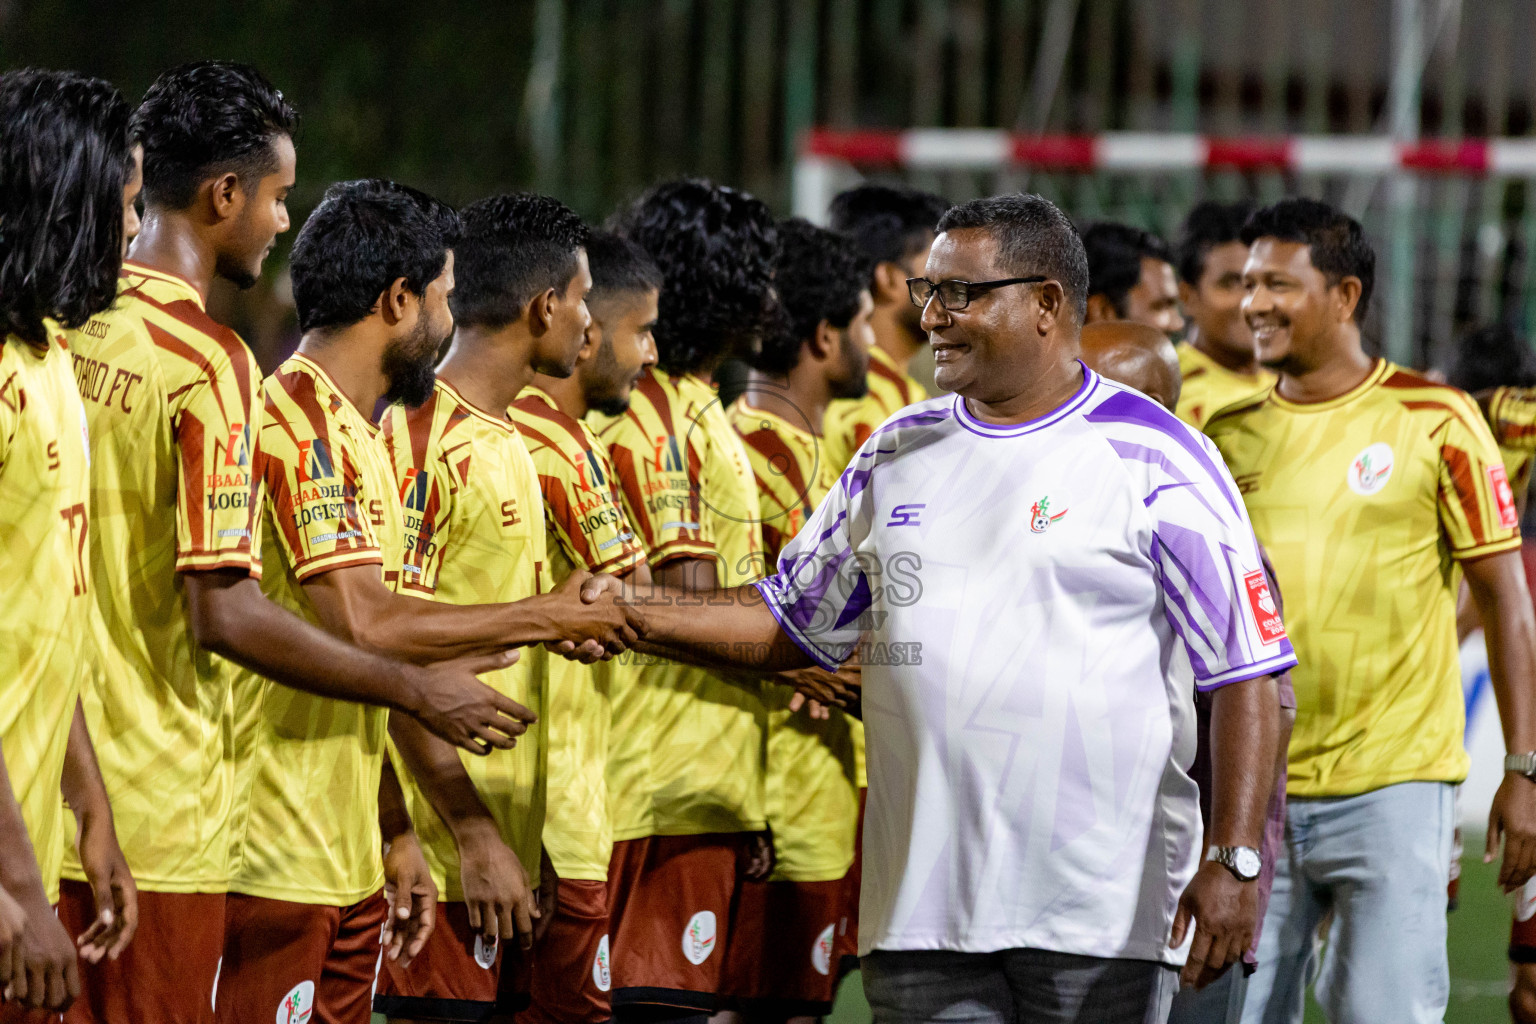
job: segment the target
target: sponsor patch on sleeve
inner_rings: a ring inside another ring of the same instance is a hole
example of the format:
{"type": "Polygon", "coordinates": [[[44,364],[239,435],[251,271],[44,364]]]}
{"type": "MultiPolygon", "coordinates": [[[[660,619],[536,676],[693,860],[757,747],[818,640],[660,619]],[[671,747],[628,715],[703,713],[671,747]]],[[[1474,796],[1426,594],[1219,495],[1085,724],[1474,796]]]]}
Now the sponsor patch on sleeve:
{"type": "Polygon", "coordinates": [[[1501,464],[1489,465],[1487,472],[1497,506],[1500,525],[1505,529],[1512,529],[1518,527],[1519,517],[1513,490],[1509,482],[1505,467],[1501,464]]]}
{"type": "Polygon", "coordinates": [[[1267,579],[1263,571],[1255,571],[1245,575],[1243,579],[1249,606],[1263,642],[1267,645],[1277,643],[1287,635],[1267,579]]]}

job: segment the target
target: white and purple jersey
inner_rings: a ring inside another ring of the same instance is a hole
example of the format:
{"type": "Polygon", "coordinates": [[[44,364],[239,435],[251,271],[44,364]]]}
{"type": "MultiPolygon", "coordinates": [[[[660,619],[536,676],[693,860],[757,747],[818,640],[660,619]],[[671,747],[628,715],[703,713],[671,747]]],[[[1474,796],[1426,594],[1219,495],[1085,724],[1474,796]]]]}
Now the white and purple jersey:
{"type": "Polygon", "coordinates": [[[1187,951],[1166,948],[1177,901],[1195,869],[1202,836],[1196,786],[1187,775],[1196,744],[1193,686],[1205,689],[1287,669],[1296,662],[1264,580],[1257,546],[1239,493],[1214,446],[1155,402],[1084,368],[1084,384],[1069,402],[1043,418],[1009,427],[980,422],[957,395],[937,398],[902,409],[867,440],[842,479],[781,555],[778,574],[757,585],[786,633],[821,665],[832,668],[860,649],[869,780],[859,949],[982,951],[1026,947],[1088,955],[1182,962],[1187,951]]]}

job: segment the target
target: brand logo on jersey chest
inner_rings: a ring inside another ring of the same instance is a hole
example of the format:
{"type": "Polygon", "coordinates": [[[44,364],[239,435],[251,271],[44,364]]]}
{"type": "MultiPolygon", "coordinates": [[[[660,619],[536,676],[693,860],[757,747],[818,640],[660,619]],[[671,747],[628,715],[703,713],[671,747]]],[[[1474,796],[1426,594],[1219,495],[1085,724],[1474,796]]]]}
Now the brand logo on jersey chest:
{"type": "Polygon", "coordinates": [[[1062,519],[1067,513],[1069,509],[1054,510],[1049,496],[1043,496],[1030,507],[1030,531],[1037,534],[1043,534],[1055,523],[1062,519]]]}
{"type": "Polygon", "coordinates": [[[1359,453],[1352,461],[1347,472],[1347,482],[1351,491],[1360,496],[1374,495],[1385,487],[1391,476],[1394,466],[1394,453],[1389,445],[1379,442],[1370,445],[1359,453]]]}

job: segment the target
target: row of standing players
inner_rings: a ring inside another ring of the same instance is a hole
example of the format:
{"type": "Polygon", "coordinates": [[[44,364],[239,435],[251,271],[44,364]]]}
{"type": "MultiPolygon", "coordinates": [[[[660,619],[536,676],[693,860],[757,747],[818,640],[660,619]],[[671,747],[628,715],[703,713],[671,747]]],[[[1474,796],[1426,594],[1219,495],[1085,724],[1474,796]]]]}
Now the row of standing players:
{"type": "Polygon", "coordinates": [[[840,217],[856,239],[773,217],[750,195],[694,180],[657,187],[615,218],[619,234],[592,233],[558,201],[526,194],[481,200],[458,214],[419,192],[381,180],[334,185],[297,237],[291,264],[300,348],[263,382],[244,342],[205,309],[215,278],[251,285],[287,218],[296,165],[294,110],[254,68],[206,61],[165,72],[134,111],[100,80],[30,70],[0,76],[0,154],[6,173],[0,503],[9,568],[0,745],[10,774],[0,881],[1,1020],[170,1021],[433,1019],[598,1021],[699,1015],[729,1003],[772,1019],[825,1012],[854,934],[863,737],[856,717],[794,698],[793,678],[746,677],[621,650],[634,633],[577,592],[593,573],[707,589],[758,578],[875,424],[924,393],[902,368],[923,341],[902,278],[919,272],[943,204],[930,197],[876,190],[847,196],[840,217]],[[723,408],[709,377],[738,349],[756,366],[743,398],[723,408]]]}

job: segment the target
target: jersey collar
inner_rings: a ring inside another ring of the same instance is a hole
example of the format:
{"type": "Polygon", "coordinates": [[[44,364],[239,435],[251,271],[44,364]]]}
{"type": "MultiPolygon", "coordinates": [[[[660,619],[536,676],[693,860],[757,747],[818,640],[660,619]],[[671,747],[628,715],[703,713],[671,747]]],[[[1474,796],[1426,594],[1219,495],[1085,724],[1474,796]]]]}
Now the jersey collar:
{"type": "Polygon", "coordinates": [[[1021,423],[1008,425],[988,423],[978,419],[969,412],[963,397],[957,394],[954,398],[955,416],[964,428],[980,436],[996,438],[1020,436],[1045,429],[1072,415],[1084,405],[1097,385],[1099,376],[1080,360],[1076,360],[1083,370],[1083,381],[1077,392],[1067,401],[1056,409],[1038,418],[1021,423]]]}
{"type": "Polygon", "coordinates": [[[188,296],[194,301],[200,310],[206,312],[206,305],[200,292],[190,281],[179,275],[147,266],[130,259],[124,259],[122,266],[122,274],[130,273],[164,282],[178,287],[188,292],[188,296]]]}
{"type": "Polygon", "coordinates": [[[1319,402],[1307,403],[1300,403],[1287,400],[1280,394],[1278,386],[1271,390],[1270,397],[1276,406],[1288,412],[1301,413],[1312,413],[1330,411],[1355,400],[1380,383],[1394,367],[1384,358],[1378,358],[1374,366],[1364,380],[1348,391],[1334,398],[1319,402]]]}

